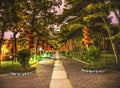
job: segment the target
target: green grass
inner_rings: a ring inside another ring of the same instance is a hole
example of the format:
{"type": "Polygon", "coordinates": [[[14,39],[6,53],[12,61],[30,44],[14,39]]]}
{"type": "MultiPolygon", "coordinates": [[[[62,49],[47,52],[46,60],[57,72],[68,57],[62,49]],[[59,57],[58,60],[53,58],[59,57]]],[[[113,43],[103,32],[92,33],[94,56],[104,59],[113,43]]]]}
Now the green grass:
{"type": "MultiPolygon", "coordinates": [[[[8,73],[12,71],[20,68],[21,66],[18,62],[12,61],[2,61],[1,63],[0,74],[8,73]]],[[[34,59],[34,55],[30,55],[32,56],[29,58],[31,58],[29,62],[30,67],[31,66],[41,60],[41,58],[38,54],[35,60],[34,59]]]]}
{"type": "MultiPolygon", "coordinates": [[[[112,70],[116,70],[115,59],[113,54],[101,54],[101,61],[103,65],[104,63],[104,67],[107,69],[112,70]]],[[[79,56],[75,55],[72,57],[75,58],[79,60],[86,61],[84,59],[79,56]]]]}
{"type": "Polygon", "coordinates": [[[104,61],[106,68],[112,70],[116,70],[117,68],[116,67],[114,54],[101,54],[102,58],[103,62],[104,61]]]}
{"type": "MultiPolygon", "coordinates": [[[[1,63],[0,74],[8,73],[14,70],[22,68],[21,67],[21,66],[18,62],[12,61],[2,61],[1,63]]],[[[31,66],[41,60],[41,58],[38,54],[35,61],[34,59],[34,55],[32,55],[30,60],[29,63],[30,67],[31,66]]]]}
{"type": "MultiPolygon", "coordinates": [[[[0,74],[10,73],[10,72],[18,69],[18,71],[21,67],[21,66],[18,62],[10,61],[2,61],[1,64],[0,74]]],[[[33,61],[29,63],[30,66],[34,64],[36,62],[33,61]]]]}
{"type": "Polygon", "coordinates": [[[20,67],[20,64],[18,62],[6,61],[2,61],[1,64],[0,74],[8,73],[12,71],[12,70],[20,67]]]}

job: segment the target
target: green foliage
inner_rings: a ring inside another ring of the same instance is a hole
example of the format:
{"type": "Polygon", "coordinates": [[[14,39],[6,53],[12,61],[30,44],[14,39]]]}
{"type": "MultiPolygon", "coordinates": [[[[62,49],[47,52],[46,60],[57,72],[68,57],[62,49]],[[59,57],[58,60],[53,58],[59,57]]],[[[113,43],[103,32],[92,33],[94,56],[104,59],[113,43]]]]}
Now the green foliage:
{"type": "Polygon", "coordinates": [[[88,69],[103,69],[105,64],[104,63],[102,60],[102,58],[100,54],[100,50],[96,47],[94,46],[90,46],[86,52],[84,54],[84,60],[90,64],[85,65],[83,68],[88,69]]]}
{"type": "Polygon", "coordinates": [[[70,55],[70,51],[65,51],[65,55],[67,56],[70,55]]]}
{"type": "Polygon", "coordinates": [[[66,56],[69,56],[70,58],[70,51],[66,50],[67,51],[62,51],[61,53],[66,56]]]}
{"type": "Polygon", "coordinates": [[[88,22],[93,19],[95,20],[97,18],[106,16],[106,13],[104,12],[101,12],[93,14],[86,15],[88,16],[83,17],[83,20],[86,22],[88,22]]]}
{"type": "Polygon", "coordinates": [[[17,54],[18,59],[17,59],[19,63],[20,63],[22,67],[26,67],[29,66],[29,59],[30,61],[29,57],[29,53],[28,49],[23,49],[19,51],[18,52],[18,56],[17,54]]]}
{"type": "Polygon", "coordinates": [[[10,61],[2,61],[1,63],[2,65],[0,74],[8,73],[12,71],[14,69],[16,69],[20,67],[20,64],[16,62],[10,61]],[[13,66],[12,67],[12,65],[13,65],[13,66]]]}
{"type": "Polygon", "coordinates": [[[92,65],[94,65],[96,63],[100,62],[100,53],[99,49],[94,46],[90,46],[87,51],[86,51],[84,55],[84,59],[86,59],[86,61],[92,65]]]}
{"type": "Polygon", "coordinates": [[[100,2],[95,4],[91,3],[93,4],[88,4],[85,9],[87,12],[95,12],[93,11],[98,12],[103,10],[101,9],[108,9],[108,5],[106,3],[102,3],[100,2]]]}

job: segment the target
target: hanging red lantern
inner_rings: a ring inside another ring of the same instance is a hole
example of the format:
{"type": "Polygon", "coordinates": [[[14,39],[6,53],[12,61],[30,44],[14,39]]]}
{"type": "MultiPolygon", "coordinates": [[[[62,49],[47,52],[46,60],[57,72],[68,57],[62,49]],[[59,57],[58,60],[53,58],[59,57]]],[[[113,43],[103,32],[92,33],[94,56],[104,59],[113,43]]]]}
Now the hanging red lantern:
{"type": "Polygon", "coordinates": [[[89,33],[88,32],[84,32],[83,36],[84,35],[85,36],[89,36],[89,33]]]}
{"type": "Polygon", "coordinates": [[[91,29],[87,28],[84,28],[83,30],[84,42],[85,45],[91,44],[90,43],[89,30],[91,29]]]}
{"type": "Polygon", "coordinates": [[[87,28],[84,28],[84,30],[89,31],[91,29],[87,28]]]}
{"type": "Polygon", "coordinates": [[[84,36],[85,41],[86,40],[90,40],[89,36],[84,36]]]}
{"type": "Polygon", "coordinates": [[[27,37],[29,37],[29,39],[34,39],[34,36],[31,35],[27,37]]]}
{"type": "Polygon", "coordinates": [[[34,48],[34,39],[33,32],[29,31],[28,34],[29,34],[28,37],[29,48],[34,48]]]}
{"type": "Polygon", "coordinates": [[[34,44],[33,43],[35,42],[30,42],[29,40],[29,48],[34,48],[34,44]]]}
{"type": "Polygon", "coordinates": [[[84,40],[84,44],[90,44],[90,41],[88,40],[84,40]]]}
{"type": "Polygon", "coordinates": [[[33,44],[34,42],[34,40],[29,40],[29,44],[33,44]]]}
{"type": "Polygon", "coordinates": [[[29,48],[34,48],[34,46],[35,45],[31,44],[30,43],[29,48]]]}
{"type": "Polygon", "coordinates": [[[84,42],[88,43],[90,41],[88,40],[84,40],[84,42]]]}
{"type": "Polygon", "coordinates": [[[87,32],[91,29],[87,28],[85,28],[84,27],[83,32],[86,32],[87,30],[87,32]]]}
{"type": "Polygon", "coordinates": [[[90,41],[89,40],[85,40],[84,43],[85,44],[90,44],[90,41]]]}

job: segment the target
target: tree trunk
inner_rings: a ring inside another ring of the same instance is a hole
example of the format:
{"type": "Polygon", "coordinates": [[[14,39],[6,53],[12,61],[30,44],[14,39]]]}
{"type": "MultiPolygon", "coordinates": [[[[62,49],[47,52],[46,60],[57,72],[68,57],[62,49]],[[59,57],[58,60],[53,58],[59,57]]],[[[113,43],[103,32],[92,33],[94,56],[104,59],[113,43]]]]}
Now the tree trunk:
{"type": "Polygon", "coordinates": [[[110,39],[111,44],[115,58],[116,66],[117,64],[117,69],[120,70],[120,62],[117,51],[115,47],[116,47],[116,45],[112,38],[111,37],[110,31],[108,30],[110,30],[109,26],[105,25],[107,26],[105,27],[107,31],[108,35],[110,39]]]}
{"type": "Polygon", "coordinates": [[[35,49],[35,54],[34,58],[37,58],[37,51],[40,39],[40,36],[38,36],[35,49]]]}
{"type": "Polygon", "coordinates": [[[120,62],[117,51],[115,47],[115,45],[112,38],[111,37],[110,28],[107,24],[107,22],[104,17],[102,19],[105,25],[106,26],[104,26],[107,32],[110,39],[111,44],[113,51],[115,59],[116,65],[117,65],[117,69],[120,70],[120,62]]]}
{"type": "Polygon", "coordinates": [[[3,29],[1,30],[0,41],[0,72],[1,74],[2,63],[1,65],[2,57],[2,53],[1,49],[3,41],[4,34],[6,27],[5,29],[6,23],[3,23],[3,29]]]}
{"type": "Polygon", "coordinates": [[[3,40],[4,32],[5,31],[2,31],[0,39],[0,72],[1,74],[2,65],[1,60],[2,62],[2,53],[1,49],[3,40]]]}
{"type": "Polygon", "coordinates": [[[13,55],[15,63],[17,61],[16,57],[17,47],[17,41],[16,36],[18,32],[13,34],[14,42],[14,48],[13,52],[14,50],[14,55],[13,55]]]}

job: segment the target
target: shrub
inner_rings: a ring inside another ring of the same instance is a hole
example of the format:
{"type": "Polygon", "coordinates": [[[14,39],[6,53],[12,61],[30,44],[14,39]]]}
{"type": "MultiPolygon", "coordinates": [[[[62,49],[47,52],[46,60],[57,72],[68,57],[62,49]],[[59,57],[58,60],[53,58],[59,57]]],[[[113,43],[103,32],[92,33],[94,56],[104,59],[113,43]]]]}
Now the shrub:
{"type": "Polygon", "coordinates": [[[90,62],[90,65],[94,67],[95,65],[95,68],[97,64],[100,63],[101,57],[100,58],[100,53],[99,49],[94,46],[90,46],[88,50],[86,52],[85,50],[84,58],[89,64],[90,62]]]}
{"type": "Polygon", "coordinates": [[[17,58],[18,62],[22,65],[21,66],[25,68],[25,67],[29,66],[29,59],[30,61],[29,56],[29,50],[27,49],[23,49],[19,51],[18,51],[17,55],[18,59],[17,58]]]}

